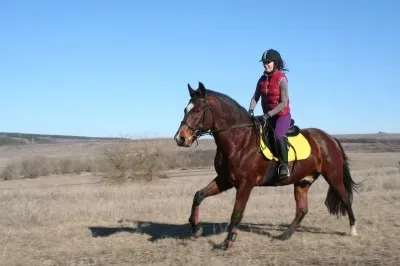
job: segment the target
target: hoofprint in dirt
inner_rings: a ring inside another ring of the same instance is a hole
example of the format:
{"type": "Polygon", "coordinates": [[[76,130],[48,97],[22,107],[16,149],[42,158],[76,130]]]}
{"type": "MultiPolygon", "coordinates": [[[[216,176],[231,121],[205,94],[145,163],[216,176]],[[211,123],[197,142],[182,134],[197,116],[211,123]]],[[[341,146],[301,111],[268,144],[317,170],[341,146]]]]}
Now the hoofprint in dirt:
{"type": "Polygon", "coordinates": [[[272,241],[272,237],[283,232],[293,217],[295,208],[292,187],[266,188],[255,188],[249,201],[242,224],[240,237],[236,240],[234,248],[223,253],[214,251],[213,247],[223,241],[226,227],[229,221],[235,195],[234,190],[209,198],[202,203],[200,211],[204,235],[195,241],[189,239],[190,227],[187,222],[194,193],[213,178],[213,170],[170,172],[169,178],[148,183],[122,184],[104,184],[99,177],[77,176],[39,178],[34,180],[13,180],[0,183],[0,187],[19,181],[17,189],[0,189],[0,245],[1,249],[0,265],[204,265],[315,265],[399,265],[400,231],[400,183],[399,168],[387,167],[356,170],[352,171],[356,181],[368,178],[358,194],[354,196],[354,209],[358,217],[358,237],[348,236],[349,227],[347,217],[338,219],[329,215],[323,203],[328,187],[323,179],[318,180],[309,191],[309,213],[294,236],[288,241],[272,241]]]}

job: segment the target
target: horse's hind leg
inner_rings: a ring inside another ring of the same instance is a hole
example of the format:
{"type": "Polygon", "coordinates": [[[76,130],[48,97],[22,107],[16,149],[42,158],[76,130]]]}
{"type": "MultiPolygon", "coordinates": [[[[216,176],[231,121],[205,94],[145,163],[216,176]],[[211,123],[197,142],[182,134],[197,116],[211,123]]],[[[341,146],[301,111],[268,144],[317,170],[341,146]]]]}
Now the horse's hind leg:
{"type": "Polygon", "coordinates": [[[356,221],[354,213],[352,207],[353,193],[360,184],[355,182],[352,178],[350,171],[348,160],[349,160],[339,140],[335,139],[341,153],[341,156],[338,158],[336,157],[334,162],[327,163],[326,162],[322,173],[329,185],[329,189],[327,195],[325,203],[330,213],[339,216],[340,214],[344,216],[347,213],[349,217],[350,229],[350,235],[358,235],[356,229],[356,221]],[[339,169],[336,167],[340,166],[339,169]]]}
{"type": "Polygon", "coordinates": [[[330,185],[325,203],[330,213],[331,214],[339,216],[340,215],[345,216],[347,212],[349,217],[350,231],[350,235],[358,235],[356,228],[356,221],[354,213],[352,207],[352,192],[351,190],[352,188],[350,183],[348,188],[343,181],[343,178],[336,176],[325,178],[330,185]]]}
{"type": "Polygon", "coordinates": [[[308,212],[308,191],[313,182],[318,178],[319,174],[315,174],[310,178],[306,178],[302,179],[299,183],[294,184],[294,195],[296,203],[296,210],[295,217],[290,226],[285,232],[277,237],[275,238],[282,240],[286,240],[290,238],[293,234],[304,218],[308,212]]]}
{"type": "Polygon", "coordinates": [[[192,230],[192,237],[199,237],[202,233],[201,227],[199,223],[199,207],[202,201],[207,197],[216,195],[233,187],[232,186],[227,179],[223,179],[221,176],[217,176],[212,182],[202,189],[197,191],[194,196],[193,201],[191,212],[189,220],[192,230]]]}

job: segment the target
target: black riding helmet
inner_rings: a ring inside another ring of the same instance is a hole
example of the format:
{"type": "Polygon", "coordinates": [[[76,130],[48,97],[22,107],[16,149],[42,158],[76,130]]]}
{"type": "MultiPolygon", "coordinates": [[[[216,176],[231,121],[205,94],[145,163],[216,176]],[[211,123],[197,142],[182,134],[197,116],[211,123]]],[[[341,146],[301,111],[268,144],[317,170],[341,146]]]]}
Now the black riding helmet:
{"type": "Polygon", "coordinates": [[[270,50],[266,50],[262,55],[262,57],[260,61],[259,62],[267,61],[271,61],[280,62],[282,61],[282,59],[279,52],[273,49],[268,49],[270,50]]]}

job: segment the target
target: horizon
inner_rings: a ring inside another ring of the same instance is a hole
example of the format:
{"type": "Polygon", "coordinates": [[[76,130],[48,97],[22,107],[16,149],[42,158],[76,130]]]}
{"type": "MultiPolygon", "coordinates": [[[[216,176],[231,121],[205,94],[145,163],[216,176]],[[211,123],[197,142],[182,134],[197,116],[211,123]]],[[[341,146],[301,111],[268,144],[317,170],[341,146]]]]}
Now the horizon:
{"type": "MultiPolygon", "coordinates": [[[[103,1],[81,1],[53,2],[44,0],[39,2],[5,2],[0,11],[0,29],[3,38],[0,44],[0,84],[3,100],[0,110],[5,115],[0,128],[1,132],[30,134],[81,136],[98,138],[128,136],[132,138],[172,138],[178,128],[189,98],[187,83],[196,89],[199,80],[209,89],[226,94],[247,110],[257,82],[263,70],[259,60],[263,52],[270,48],[278,49],[288,66],[289,94],[293,119],[300,128],[317,127],[333,135],[400,133],[399,105],[394,102],[400,95],[398,88],[399,81],[395,71],[400,57],[400,38],[394,33],[400,31],[400,19],[396,13],[400,7],[400,3],[393,1],[381,1],[379,5],[361,1],[325,3],[312,1],[281,3],[272,7],[261,1],[243,2],[226,1],[193,3],[176,1],[136,3],[128,1],[109,2],[103,1]]],[[[260,99],[255,110],[256,115],[262,114],[260,99]]]]}
{"type": "MultiPolygon", "coordinates": [[[[6,137],[17,138],[15,137],[27,138],[28,136],[33,137],[41,137],[58,138],[62,139],[65,138],[67,139],[74,138],[79,140],[81,138],[85,139],[102,140],[100,139],[109,140],[117,139],[134,140],[169,140],[167,139],[174,141],[174,139],[170,137],[161,137],[139,138],[135,138],[127,136],[118,136],[114,137],[96,136],[74,135],[43,134],[39,133],[23,132],[0,132],[0,138],[6,137]],[[9,136],[11,135],[22,135],[20,136],[9,136]]],[[[398,138],[400,138],[400,133],[391,133],[379,131],[375,133],[350,133],[336,134],[332,134],[332,136],[343,137],[350,137],[348,136],[357,137],[362,137],[375,136],[373,137],[382,136],[388,136],[398,138]]],[[[198,139],[198,141],[205,140],[212,140],[214,137],[205,135],[198,139]]]]}

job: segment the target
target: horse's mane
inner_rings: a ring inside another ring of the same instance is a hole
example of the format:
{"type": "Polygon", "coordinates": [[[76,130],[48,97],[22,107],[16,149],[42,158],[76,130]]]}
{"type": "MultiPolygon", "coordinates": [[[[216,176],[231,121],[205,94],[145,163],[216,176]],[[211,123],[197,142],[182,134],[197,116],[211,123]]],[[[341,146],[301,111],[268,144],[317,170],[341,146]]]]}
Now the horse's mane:
{"type": "Polygon", "coordinates": [[[223,93],[215,91],[208,89],[207,88],[206,93],[214,96],[223,101],[228,103],[229,104],[234,106],[238,109],[246,113],[247,113],[247,110],[242,106],[235,100],[229,96],[223,93]]]}
{"type": "MultiPolygon", "coordinates": [[[[206,94],[214,96],[219,100],[229,105],[231,105],[235,108],[240,112],[243,112],[241,117],[248,117],[246,118],[250,120],[251,123],[251,118],[249,114],[248,113],[247,109],[242,106],[235,100],[229,96],[223,93],[215,91],[208,89],[206,89],[206,94]]],[[[256,123],[255,125],[254,124],[255,128],[253,126],[251,130],[255,130],[255,132],[258,136],[259,132],[259,131],[254,129],[258,127],[256,123]]]]}

